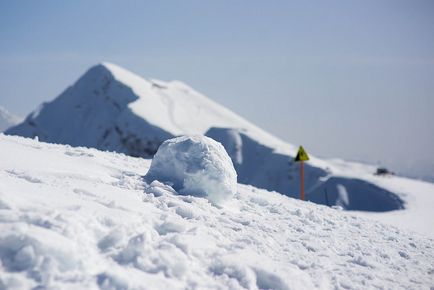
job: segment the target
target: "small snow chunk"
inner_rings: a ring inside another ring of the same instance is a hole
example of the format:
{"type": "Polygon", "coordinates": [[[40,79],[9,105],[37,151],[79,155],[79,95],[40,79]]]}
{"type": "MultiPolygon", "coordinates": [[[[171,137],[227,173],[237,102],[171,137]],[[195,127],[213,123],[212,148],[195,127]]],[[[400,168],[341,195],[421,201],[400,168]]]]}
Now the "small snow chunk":
{"type": "Polygon", "coordinates": [[[406,252],[400,251],[398,252],[399,254],[402,258],[409,259],[410,257],[406,252]]]}
{"type": "Polygon", "coordinates": [[[355,264],[365,267],[369,267],[373,268],[373,266],[366,260],[367,259],[363,257],[359,255],[359,256],[356,257],[351,260],[351,262],[353,262],[355,264]]]}
{"type": "Polygon", "coordinates": [[[267,271],[260,269],[255,269],[257,287],[260,289],[270,289],[283,290],[290,289],[289,285],[285,285],[287,284],[278,276],[277,275],[267,271]]]}
{"type": "Polygon", "coordinates": [[[221,144],[208,137],[202,136],[182,136],[165,141],[159,148],[152,161],[150,169],[146,177],[148,181],[158,180],[172,185],[175,190],[182,194],[204,197],[214,204],[219,205],[228,199],[232,198],[237,189],[237,176],[232,161],[221,144]]]}
{"type": "Polygon", "coordinates": [[[269,205],[269,203],[266,199],[255,197],[254,197],[250,199],[250,201],[260,206],[265,206],[269,205]]]}
{"type": "Polygon", "coordinates": [[[32,245],[26,245],[17,252],[13,258],[13,266],[15,270],[19,271],[28,269],[32,267],[35,262],[36,256],[33,248],[32,245]]]}
{"type": "Polygon", "coordinates": [[[137,256],[138,257],[142,254],[144,250],[145,244],[150,244],[151,240],[150,235],[146,233],[142,233],[132,237],[128,242],[128,244],[115,258],[116,261],[121,264],[126,264],[131,263],[137,260],[137,256]]]}
{"type": "Polygon", "coordinates": [[[182,224],[178,222],[172,221],[166,221],[156,228],[157,232],[161,235],[165,235],[169,233],[174,233],[181,232],[185,231],[185,226],[182,224]]]}
{"type": "Polygon", "coordinates": [[[227,261],[218,261],[210,268],[210,272],[214,274],[216,277],[221,276],[227,279],[236,281],[238,285],[235,284],[233,288],[241,288],[240,287],[247,289],[255,289],[256,279],[255,272],[249,267],[235,263],[231,263],[227,261]]]}
{"type": "Polygon", "coordinates": [[[129,287],[128,282],[124,279],[113,274],[109,273],[101,273],[97,275],[97,282],[100,289],[105,290],[115,290],[128,289],[129,287]]]}
{"type": "Polygon", "coordinates": [[[191,207],[183,206],[178,206],[176,209],[176,213],[183,218],[187,219],[191,219],[195,218],[195,214],[192,208],[191,207]]]}
{"type": "Polygon", "coordinates": [[[160,197],[165,195],[169,193],[174,193],[174,191],[170,186],[166,185],[155,180],[149,186],[145,188],[145,192],[149,194],[153,194],[156,197],[160,197]]]}
{"type": "Polygon", "coordinates": [[[100,250],[104,251],[114,246],[120,242],[123,238],[124,237],[124,233],[122,229],[120,230],[114,230],[107,235],[102,238],[98,243],[98,247],[100,250]]]}

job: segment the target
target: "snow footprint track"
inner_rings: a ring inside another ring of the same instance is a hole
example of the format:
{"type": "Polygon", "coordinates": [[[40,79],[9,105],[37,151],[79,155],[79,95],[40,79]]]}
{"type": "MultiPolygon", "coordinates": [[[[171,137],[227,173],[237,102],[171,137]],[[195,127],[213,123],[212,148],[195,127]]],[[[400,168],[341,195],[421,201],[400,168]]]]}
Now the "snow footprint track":
{"type": "MultiPolygon", "coordinates": [[[[183,242],[180,234],[185,233],[187,227],[173,217],[168,216],[162,209],[160,219],[141,226],[142,230],[137,233],[132,232],[128,234],[119,230],[111,232],[98,242],[98,246],[103,253],[108,253],[112,260],[122,267],[131,267],[147,275],[162,275],[168,279],[182,279],[186,274],[191,258],[188,256],[189,248],[188,244],[183,242]]],[[[99,283],[101,286],[103,282],[108,285],[115,286],[119,281],[115,279],[106,272],[98,274],[99,283]]],[[[128,281],[121,281],[121,284],[128,285],[128,281]]]]}
{"type": "Polygon", "coordinates": [[[12,177],[22,179],[28,182],[33,183],[43,183],[43,181],[39,178],[36,177],[29,173],[24,171],[10,170],[6,170],[6,174],[7,173],[12,177]]]}

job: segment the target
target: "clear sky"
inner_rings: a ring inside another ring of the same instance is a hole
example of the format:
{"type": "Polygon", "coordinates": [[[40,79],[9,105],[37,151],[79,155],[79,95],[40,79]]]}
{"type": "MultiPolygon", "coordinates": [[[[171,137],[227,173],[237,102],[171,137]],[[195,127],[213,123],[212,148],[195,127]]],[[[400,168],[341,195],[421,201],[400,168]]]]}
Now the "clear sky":
{"type": "Polygon", "coordinates": [[[251,1],[231,0],[205,1],[201,0],[147,1],[0,1],[0,105],[23,117],[43,101],[51,100],[72,83],[91,66],[102,61],[110,61],[146,77],[168,80],[180,80],[281,138],[295,144],[303,144],[308,151],[322,157],[339,157],[385,165],[396,171],[434,176],[434,1],[387,1],[383,0],[363,1],[251,1]]]}

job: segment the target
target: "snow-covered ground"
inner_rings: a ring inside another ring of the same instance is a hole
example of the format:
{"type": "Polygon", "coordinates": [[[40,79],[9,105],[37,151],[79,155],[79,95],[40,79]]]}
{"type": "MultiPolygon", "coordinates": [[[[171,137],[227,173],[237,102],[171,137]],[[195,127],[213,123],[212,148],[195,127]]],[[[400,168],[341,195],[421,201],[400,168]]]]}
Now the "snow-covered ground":
{"type": "MultiPolygon", "coordinates": [[[[0,135],[0,289],[110,289],[334,289],[338,288],[353,289],[428,289],[434,287],[434,240],[428,237],[356,216],[351,213],[289,198],[279,194],[239,184],[236,195],[222,207],[215,207],[204,198],[177,194],[172,188],[157,181],[147,185],[142,177],[147,173],[151,161],[98,150],[42,143],[29,139],[0,135]]],[[[402,179],[402,183],[384,179],[380,183],[388,183],[398,191],[413,186],[430,193],[431,189],[426,183],[402,179]]],[[[420,194],[420,199],[411,200],[409,210],[423,205],[425,196],[420,194]]]]}
{"type": "Polygon", "coordinates": [[[377,183],[384,187],[389,189],[394,192],[398,192],[406,202],[404,210],[399,210],[381,213],[356,211],[355,214],[377,220],[386,223],[392,224],[402,228],[409,229],[428,235],[434,238],[434,184],[429,182],[399,177],[401,178],[387,178],[372,178],[372,183],[377,183]]]}
{"type": "Polygon", "coordinates": [[[326,160],[333,168],[335,175],[345,178],[349,178],[355,176],[372,186],[377,186],[395,194],[404,202],[404,209],[384,212],[351,211],[353,214],[397,226],[401,228],[418,232],[434,238],[434,184],[429,182],[418,180],[397,176],[378,176],[371,174],[375,170],[374,166],[364,164],[349,162],[338,159],[326,160]]]}

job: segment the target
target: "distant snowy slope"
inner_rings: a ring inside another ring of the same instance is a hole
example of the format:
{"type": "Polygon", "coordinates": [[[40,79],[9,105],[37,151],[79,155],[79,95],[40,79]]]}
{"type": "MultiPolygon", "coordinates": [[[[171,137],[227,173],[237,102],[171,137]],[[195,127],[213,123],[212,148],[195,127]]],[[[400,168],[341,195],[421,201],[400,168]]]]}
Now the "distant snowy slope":
{"type": "MultiPolygon", "coordinates": [[[[357,214],[405,228],[414,230],[434,237],[434,184],[397,176],[374,176],[375,166],[345,161],[340,159],[326,160],[319,159],[311,155],[309,161],[305,163],[305,177],[306,199],[313,202],[330,206],[338,206],[344,209],[353,210],[357,214]]],[[[295,151],[294,146],[286,144],[273,148],[262,144],[253,136],[247,132],[231,128],[212,128],[207,132],[208,136],[222,143],[232,160],[238,175],[238,182],[276,191],[295,198],[299,198],[300,182],[299,164],[293,162],[295,151]]]]}
{"type": "MultiPolygon", "coordinates": [[[[234,113],[180,82],[167,82],[145,79],[118,66],[107,62],[93,67],[82,76],[76,83],[51,102],[44,104],[32,113],[20,124],[7,130],[5,134],[18,135],[32,138],[36,136],[42,141],[88,147],[124,153],[131,156],[152,157],[162,142],[177,135],[192,134],[205,134],[223,144],[230,156],[237,172],[239,182],[270,190],[277,191],[285,195],[298,198],[300,185],[299,164],[293,162],[297,147],[282,141],[255,126],[234,113]]],[[[407,207],[407,193],[412,189],[407,189],[403,194],[391,189],[379,179],[371,179],[376,168],[347,162],[336,163],[317,158],[309,152],[311,158],[305,165],[306,198],[311,201],[331,206],[336,205],[348,210],[369,211],[373,212],[399,210],[407,207]]]]}
{"type": "Polygon", "coordinates": [[[43,143],[34,140],[0,135],[0,289],[373,289],[428,289],[434,285],[434,240],[390,226],[356,217],[349,213],[297,200],[250,186],[240,185],[232,201],[220,208],[212,206],[205,198],[178,195],[172,188],[157,181],[147,184],[142,180],[150,165],[150,160],[90,149],[43,143]]]}
{"type": "MultiPolygon", "coordinates": [[[[239,182],[253,185],[257,187],[276,191],[292,197],[299,198],[300,186],[300,177],[299,164],[293,161],[295,152],[290,150],[293,146],[287,144],[280,147],[269,147],[263,144],[254,136],[242,130],[230,128],[211,128],[206,135],[222,143],[232,160],[237,171],[239,182]]],[[[352,210],[375,211],[385,211],[396,210],[404,208],[404,202],[399,195],[366,181],[364,177],[371,176],[375,169],[371,168],[364,169],[363,175],[353,168],[360,165],[345,162],[348,170],[343,170],[338,166],[325,160],[321,160],[311,156],[310,160],[305,165],[306,198],[317,203],[329,205],[338,205],[345,209],[352,210]]]]}
{"type": "Polygon", "coordinates": [[[13,126],[14,125],[18,124],[21,120],[20,118],[12,114],[2,107],[0,105],[0,132],[2,132],[8,128],[13,126]]]}
{"type": "Polygon", "coordinates": [[[203,134],[212,126],[233,126],[250,130],[260,135],[266,135],[268,141],[273,138],[245,120],[178,81],[166,82],[155,80],[147,80],[118,66],[108,63],[103,63],[93,67],[88,71],[72,86],[67,89],[52,102],[45,103],[39,108],[28,116],[24,122],[6,131],[6,134],[17,135],[28,137],[38,136],[40,140],[55,143],[69,144],[75,146],[83,146],[125,153],[134,156],[151,157],[162,142],[171,137],[183,134],[203,134]]]}

